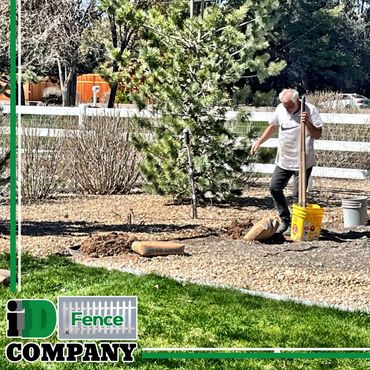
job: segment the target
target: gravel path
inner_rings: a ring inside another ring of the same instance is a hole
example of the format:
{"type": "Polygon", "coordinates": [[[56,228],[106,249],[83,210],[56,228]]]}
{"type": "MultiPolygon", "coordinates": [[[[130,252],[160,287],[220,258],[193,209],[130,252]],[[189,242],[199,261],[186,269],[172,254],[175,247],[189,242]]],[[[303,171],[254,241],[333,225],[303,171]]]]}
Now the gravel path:
{"type": "Polygon", "coordinates": [[[79,255],[74,257],[76,261],[95,266],[103,266],[119,270],[152,273],[184,280],[216,284],[265,292],[283,294],[300,299],[370,311],[370,250],[367,237],[348,243],[328,243],[324,241],[306,243],[276,244],[269,245],[253,242],[246,243],[241,240],[226,240],[215,236],[203,239],[198,239],[185,241],[187,256],[171,256],[151,258],[140,257],[136,255],[108,257],[97,259],[79,255]],[[359,266],[358,260],[367,261],[359,266]]]}
{"type": "MultiPolygon", "coordinates": [[[[262,181],[249,188],[239,202],[223,205],[210,205],[199,209],[199,220],[192,221],[190,205],[173,205],[168,198],[138,194],[122,196],[91,196],[87,197],[60,195],[55,199],[37,205],[33,204],[23,206],[23,233],[22,240],[23,250],[39,257],[54,253],[64,253],[71,246],[79,244],[90,235],[102,235],[113,232],[127,232],[142,240],[154,239],[161,240],[173,240],[180,239],[184,242],[187,255],[146,258],[131,253],[112,257],[93,258],[80,254],[73,256],[74,261],[90,265],[148,273],[152,272],[160,275],[193,281],[288,295],[295,298],[370,311],[370,224],[350,230],[343,230],[340,200],[348,195],[365,194],[370,198],[370,186],[368,181],[332,181],[320,179],[315,182],[315,190],[312,194],[316,202],[325,206],[322,237],[319,241],[296,243],[277,239],[272,244],[231,239],[224,234],[225,229],[235,219],[256,221],[268,215],[275,215],[266,182],[262,181]]],[[[0,215],[6,224],[0,239],[0,251],[9,251],[8,226],[6,222],[9,213],[8,204],[4,202],[0,207],[0,215]]]]}

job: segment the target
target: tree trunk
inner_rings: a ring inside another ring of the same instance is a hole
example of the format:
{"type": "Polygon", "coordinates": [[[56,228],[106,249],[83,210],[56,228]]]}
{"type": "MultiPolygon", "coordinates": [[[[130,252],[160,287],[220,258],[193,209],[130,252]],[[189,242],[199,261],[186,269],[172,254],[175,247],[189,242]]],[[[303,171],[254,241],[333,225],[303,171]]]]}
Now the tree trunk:
{"type": "Polygon", "coordinates": [[[23,82],[21,85],[21,101],[19,104],[18,97],[18,82],[16,85],[16,104],[19,105],[25,105],[25,95],[23,82]]]}
{"type": "Polygon", "coordinates": [[[67,69],[66,67],[66,77],[64,83],[65,93],[66,93],[64,106],[74,106],[75,104],[76,92],[76,78],[77,80],[76,73],[76,66],[74,65],[67,69]]]}
{"type": "Polygon", "coordinates": [[[65,83],[64,77],[63,74],[61,62],[59,60],[57,61],[58,67],[59,80],[62,96],[62,105],[65,106],[66,98],[65,83]]]}
{"type": "Polygon", "coordinates": [[[112,85],[111,88],[107,108],[113,108],[114,106],[115,99],[118,86],[117,82],[116,84],[112,85]]]}
{"type": "MultiPolygon", "coordinates": [[[[114,48],[116,48],[118,44],[118,34],[115,19],[115,13],[113,12],[108,12],[108,14],[110,25],[112,40],[112,44],[114,48]]],[[[118,86],[118,85],[119,84],[115,83],[110,85],[111,89],[110,93],[107,107],[109,108],[113,108],[114,106],[115,99],[118,86]]],[[[112,70],[113,73],[118,72],[119,68],[117,62],[114,61],[113,65],[112,70]]],[[[113,9],[114,8],[109,9],[112,11],[113,9]]]]}
{"type": "MultiPolygon", "coordinates": [[[[107,107],[109,108],[113,108],[118,87],[118,83],[114,83],[116,84],[111,84],[111,89],[109,97],[109,99],[107,107]]],[[[118,72],[119,68],[116,62],[114,62],[112,69],[113,73],[118,72]]]]}
{"type": "Polygon", "coordinates": [[[77,74],[75,70],[74,70],[69,86],[69,97],[70,105],[72,106],[76,106],[76,99],[77,81],[77,74]]]}
{"type": "Polygon", "coordinates": [[[76,66],[74,65],[71,67],[64,66],[64,72],[60,61],[58,61],[58,67],[60,83],[62,95],[62,106],[70,106],[75,104],[76,86],[74,81],[77,77],[76,76],[76,66]]]}

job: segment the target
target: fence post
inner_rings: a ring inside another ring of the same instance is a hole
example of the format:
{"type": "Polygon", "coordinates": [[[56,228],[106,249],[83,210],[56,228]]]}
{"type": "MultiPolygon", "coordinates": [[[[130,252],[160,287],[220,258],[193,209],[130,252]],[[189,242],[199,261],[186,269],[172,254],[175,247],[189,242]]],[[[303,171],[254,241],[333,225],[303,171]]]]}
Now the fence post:
{"type": "Polygon", "coordinates": [[[82,126],[84,124],[85,116],[86,118],[87,105],[85,104],[80,104],[79,107],[79,122],[78,120],[79,126],[82,126]]]}

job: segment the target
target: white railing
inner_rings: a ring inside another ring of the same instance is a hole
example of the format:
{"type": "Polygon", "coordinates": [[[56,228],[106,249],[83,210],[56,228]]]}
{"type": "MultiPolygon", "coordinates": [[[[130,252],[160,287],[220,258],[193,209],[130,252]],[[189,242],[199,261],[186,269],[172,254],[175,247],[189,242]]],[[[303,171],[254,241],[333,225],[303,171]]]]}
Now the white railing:
{"type": "MultiPolygon", "coordinates": [[[[70,116],[97,116],[120,117],[131,117],[136,116],[149,118],[154,116],[150,110],[144,110],[140,111],[136,108],[132,107],[114,108],[93,108],[89,107],[85,104],[82,104],[78,107],[65,107],[43,106],[17,106],[17,113],[32,115],[70,116]]],[[[320,116],[325,123],[352,124],[370,124],[370,114],[351,114],[321,113],[320,116]]],[[[267,122],[274,112],[250,112],[250,121],[263,121],[267,122]]],[[[226,118],[229,120],[234,120],[239,112],[234,111],[230,111],[226,113],[226,118]]],[[[3,105],[3,113],[9,113],[10,109],[9,105],[3,105]]]]}
{"type": "MultiPolygon", "coordinates": [[[[127,117],[132,117],[136,116],[148,118],[153,118],[154,116],[150,110],[144,110],[139,112],[137,108],[91,108],[81,104],[79,107],[56,107],[34,106],[17,106],[17,113],[24,115],[79,116],[79,123],[82,124],[86,116],[127,117]]],[[[322,177],[357,179],[370,179],[370,169],[356,169],[325,167],[314,167],[313,172],[313,176],[322,177]]],[[[322,150],[357,152],[370,153],[370,142],[339,141],[325,140],[315,141],[315,149],[322,150]]],[[[336,114],[320,113],[321,117],[324,123],[333,123],[354,125],[365,124],[370,124],[370,114],[336,114]]],[[[58,137],[67,135],[66,130],[60,129],[36,128],[38,129],[27,129],[28,134],[40,136],[58,137]]],[[[272,173],[275,165],[271,164],[254,163],[247,167],[248,171],[264,173],[272,173]]],[[[250,121],[267,122],[274,112],[250,112],[250,121]]],[[[278,139],[269,139],[261,147],[276,148],[278,144],[278,139]]],[[[229,111],[226,115],[227,120],[232,120],[236,118],[237,112],[233,111],[229,111]]],[[[4,105],[3,113],[9,113],[9,106],[4,105]]],[[[8,132],[7,130],[3,129],[3,133],[8,132]]]]}

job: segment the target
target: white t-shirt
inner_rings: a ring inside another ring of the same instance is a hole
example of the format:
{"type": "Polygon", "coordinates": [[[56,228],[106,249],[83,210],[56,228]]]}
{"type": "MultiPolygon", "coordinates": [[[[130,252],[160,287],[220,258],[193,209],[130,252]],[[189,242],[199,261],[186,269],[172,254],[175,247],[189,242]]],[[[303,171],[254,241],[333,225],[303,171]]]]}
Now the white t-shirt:
{"type": "MultiPolygon", "coordinates": [[[[274,113],[269,122],[270,125],[279,126],[279,139],[277,156],[275,162],[280,168],[293,171],[297,171],[299,168],[300,146],[300,111],[294,114],[290,114],[286,109],[282,103],[280,103],[275,110],[274,113]]],[[[311,137],[307,128],[305,129],[306,142],[306,167],[307,169],[311,167],[315,164],[314,143],[314,138],[311,137]]],[[[309,116],[312,123],[317,128],[322,127],[323,123],[316,107],[311,104],[306,102],[305,107],[305,111],[309,113],[309,116]]]]}

